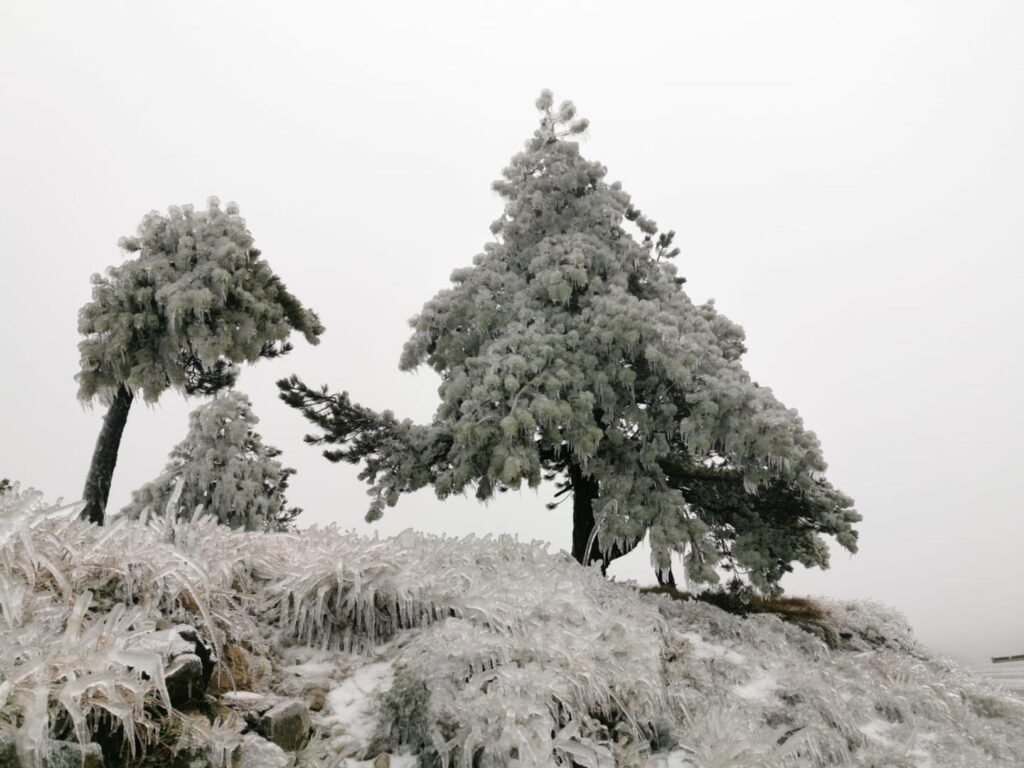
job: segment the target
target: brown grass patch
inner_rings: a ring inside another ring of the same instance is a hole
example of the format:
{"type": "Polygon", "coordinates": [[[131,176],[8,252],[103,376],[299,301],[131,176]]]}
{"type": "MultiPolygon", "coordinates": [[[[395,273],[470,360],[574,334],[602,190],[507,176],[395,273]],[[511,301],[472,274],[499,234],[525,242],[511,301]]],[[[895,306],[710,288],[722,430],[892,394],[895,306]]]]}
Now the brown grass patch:
{"type": "Polygon", "coordinates": [[[817,622],[822,621],[827,617],[823,608],[808,598],[802,597],[776,597],[755,595],[742,597],[733,593],[711,590],[695,594],[666,585],[640,588],[642,594],[664,594],[675,599],[684,601],[695,600],[709,603],[727,612],[742,616],[760,613],[778,614],[781,618],[798,623],[810,621],[817,622]]]}

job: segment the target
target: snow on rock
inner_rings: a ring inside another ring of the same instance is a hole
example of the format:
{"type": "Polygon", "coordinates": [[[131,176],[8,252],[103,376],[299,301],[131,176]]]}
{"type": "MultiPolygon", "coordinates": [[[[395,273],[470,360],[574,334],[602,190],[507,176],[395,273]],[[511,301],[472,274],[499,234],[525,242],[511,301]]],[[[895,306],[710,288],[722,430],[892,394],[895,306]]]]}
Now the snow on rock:
{"type": "Polygon", "coordinates": [[[708,642],[698,634],[694,632],[686,632],[681,635],[690,645],[692,654],[698,659],[720,659],[735,665],[743,665],[746,660],[742,655],[722,644],[708,642]]]}
{"type": "Polygon", "coordinates": [[[375,662],[358,668],[346,679],[327,693],[328,713],[324,721],[329,725],[336,744],[341,751],[351,754],[367,748],[377,727],[378,709],[375,697],[390,687],[394,678],[394,671],[390,662],[375,662]]]}
{"type": "Polygon", "coordinates": [[[352,758],[345,758],[338,764],[337,768],[415,768],[419,765],[417,756],[410,754],[382,753],[372,760],[360,760],[352,758]],[[381,758],[387,758],[386,762],[381,758]]]}
{"type": "Polygon", "coordinates": [[[755,700],[762,701],[767,700],[774,694],[778,687],[777,681],[775,675],[771,673],[764,673],[747,683],[736,686],[733,690],[734,695],[746,700],[755,701],[755,700]]]}
{"type": "Polygon", "coordinates": [[[267,702],[267,695],[262,693],[247,691],[230,691],[221,694],[220,698],[222,702],[231,705],[235,705],[243,707],[256,707],[267,702]]]}
{"type": "Polygon", "coordinates": [[[249,733],[242,736],[241,744],[237,748],[235,763],[246,768],[287,768],[292,762],[288,755],[280,746],[254,734],[249,733]]]}
{"type": "Polygon", "coordinates": [[[156,652],[169,659],[185,654],[193,654],[195,649],[195,641],[188,640],[181,633],[187,633],[195,634],[195,629],[187,625],[182,625],[162,630],[151,632],[141,636],[132,642],[131,647],[136,649],[156,652]]]}
{"type": "Polygon", "coordinates": [[[858,729],[870,740],[874,741],[890,747],[893,743],[885,734],[890,728],[891,724],[883,720],[876,718],[858,725],[858,729]]]}

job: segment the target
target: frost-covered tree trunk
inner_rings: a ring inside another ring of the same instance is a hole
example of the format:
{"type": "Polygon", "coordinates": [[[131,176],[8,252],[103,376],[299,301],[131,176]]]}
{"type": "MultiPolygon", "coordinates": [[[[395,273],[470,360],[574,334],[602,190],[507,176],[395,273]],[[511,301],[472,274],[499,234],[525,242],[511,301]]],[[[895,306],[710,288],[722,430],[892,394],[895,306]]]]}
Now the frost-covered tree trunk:
{"type": "Polygon", "coordinates": [[[97,440],[83,491],[84,506],[80,514],[82,519],[102,524],[120,444],[130,408],[134,398],[132,393],[126,386],[120,385],[104,418],[103,425],[97,440]]]}

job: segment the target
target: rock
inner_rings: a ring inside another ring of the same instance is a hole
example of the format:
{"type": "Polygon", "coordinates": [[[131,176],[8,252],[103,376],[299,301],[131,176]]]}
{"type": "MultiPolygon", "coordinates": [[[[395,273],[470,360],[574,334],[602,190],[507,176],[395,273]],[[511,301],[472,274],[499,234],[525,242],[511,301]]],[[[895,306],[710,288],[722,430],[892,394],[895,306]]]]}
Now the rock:
{"type": "Polygon", "coordinates": [[[99,744],[89,742],[83,745],[77,742],[65,741],[45,741],[40,751],[41,761],[37,764],[43,768],[103,768],[104,764],[103,756],[99,744]]]}
{"type": "Polygon", "coordinates": [[[320,712],[326,707],[327,701],[327,695],[325,689],[318,687],[307,689],[305,696],[310,710],[314,712],[320,712]]]}
{"type": "Polygon", "coordinates": [[[176,628],[180,637],[193,644],[193,652],[201,661],[203,669],[204,681],[208,681],[212,673],[216,662],[216,658],[212,646],[207,644],[199,635],[195,629],[187,625],[181,625],[176,628]]]}
{"type": "Polygon", "coordinates": [[[0,724],[0,766],[12,766],[16,764],[16,749],[13,729],[0,724]]]}
{"type": "Polygon", "coordinates": [[[260,721],[264,713],[280,702],[280,698],[272,695],[247,691],[228,691],[221,695],[218,704],[217,711],[223,717],[228,712],[232,712],[241,718],[252,727],[256,727],[260,721]]]}
{"type": "Polygon", "coordinates": [[[214,668],[215,658],[210,648],[200,637],[194,627],[184,624],[169,626],[165,624],[163,629],[143,634],[132,642],[132,649],[148,651],[159,654],[163,662],[165,677],[172,705],[178,706],[191,700],[201,699],[214,668]]]}
{"type": "MultiPolygon", "coordinates": [[[[38,761],[26,763],[41,768],[103,768],[104,762],[100,745],[90,742],[83,745],[72,741],[44,740],[39,751],[38,761]]],[[[14,729],[0,724],[0,765],[4,768],[13,768],[19,764],[17,753],[14,729]]]]}
{"type": "MultiPolygon", "coordinates": [[[[229,768],[231,752],[235,747],[229,745],[228,737],[224,737],[218,744],[216,750],[210,748],[205,735],[210,732],[210,718],[200,712],[176,712],[176,719],[180,718],[178,725],[161,734],[155,750],[151,751],[147,749],[148,754],[142,765],[153,768],[213,768],[214,756],[228,759],[228,765],[221,763],[221,768],[229,768]]],[[[134,761],[127,765],[137,765],[134,761]]],[[[119,756],[125,757],[122,751],[119,756]]]]}
{"type": "Polygon", "coordinates": [[[238,768],[288,768],[292,761],[281,747],[255,734],[247,733],[242,736],[242,742],[235,750],[232,764],[238,768]]]}
{"type": "Polygon", "coordinates": [[[280,699],[272,695],[248,691],[228,691],[220,695],[220,702],[236,711],[256,711],[262,714],[278,703],[280,699]]]}
{"type": "Polygon", "coordinates": [[[186,653],[195,653],[195,643],[186,639],[180,634],[180,630],[193,633],[196,631],[190,625],[177,625],[141,634],[132,639],[130,647],[135,650],[142,650],[156,653],[169,660],[186,653]]]}
{"type": "Polygon", "coordinates": [[[372,765],[372,768],[390,768],[390,756],[386,753],[382,753],[375,758],[372,765]]]}
{"type": "Polygon", "coordinates": [[[257,730],[263,736],[286,750],[293,751],[301,748],[307,742],[310,726],[310,718],[309,709],[303,701],[296,699],[285,699],[275,705],[264,713],[259,722],[257,730]]]}
{"type": "Polygon", "coordinates": [[[214,665],[211,684],[217,691],[244,690],[263,690],[269,685],[272,669],[268,660],[251,653],[241,645],[229,644],[224,649],[224,658],[214,665]]]}
{"type": "Polygon", "coordinates": [[[204,676],[204,671],[201,659],[197,655],[189,653],[178,656],[173,660],[165,670],[165,681],[172,706],[179,708],[188,702],[201,699],[207,686],[207,680],[204,676]]]}

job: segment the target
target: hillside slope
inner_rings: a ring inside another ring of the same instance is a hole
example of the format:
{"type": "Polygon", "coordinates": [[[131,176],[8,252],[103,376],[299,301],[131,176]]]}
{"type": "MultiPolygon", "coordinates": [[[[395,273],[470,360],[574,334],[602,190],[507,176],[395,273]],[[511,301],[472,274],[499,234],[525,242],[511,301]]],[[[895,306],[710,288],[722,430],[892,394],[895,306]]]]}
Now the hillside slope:
{"type": "Polygon", "coordinates": [[[561,554],[507,537],[452,539],[407,532],[390,539],[370,539],[328,528],[288,535],[234,532],[204,517],[118,522],[101,529],[44,506],[36,493],[0,494],[0,762],[48,765],[340,766],[345,765],[614,766],[967,766],[1024,764],[1024,702],[919,647],[902,617],[875,604],[818,601],[822,616],[734,615],[707,603],[639,592],[633,585],[609,582],[561,554]]]}

